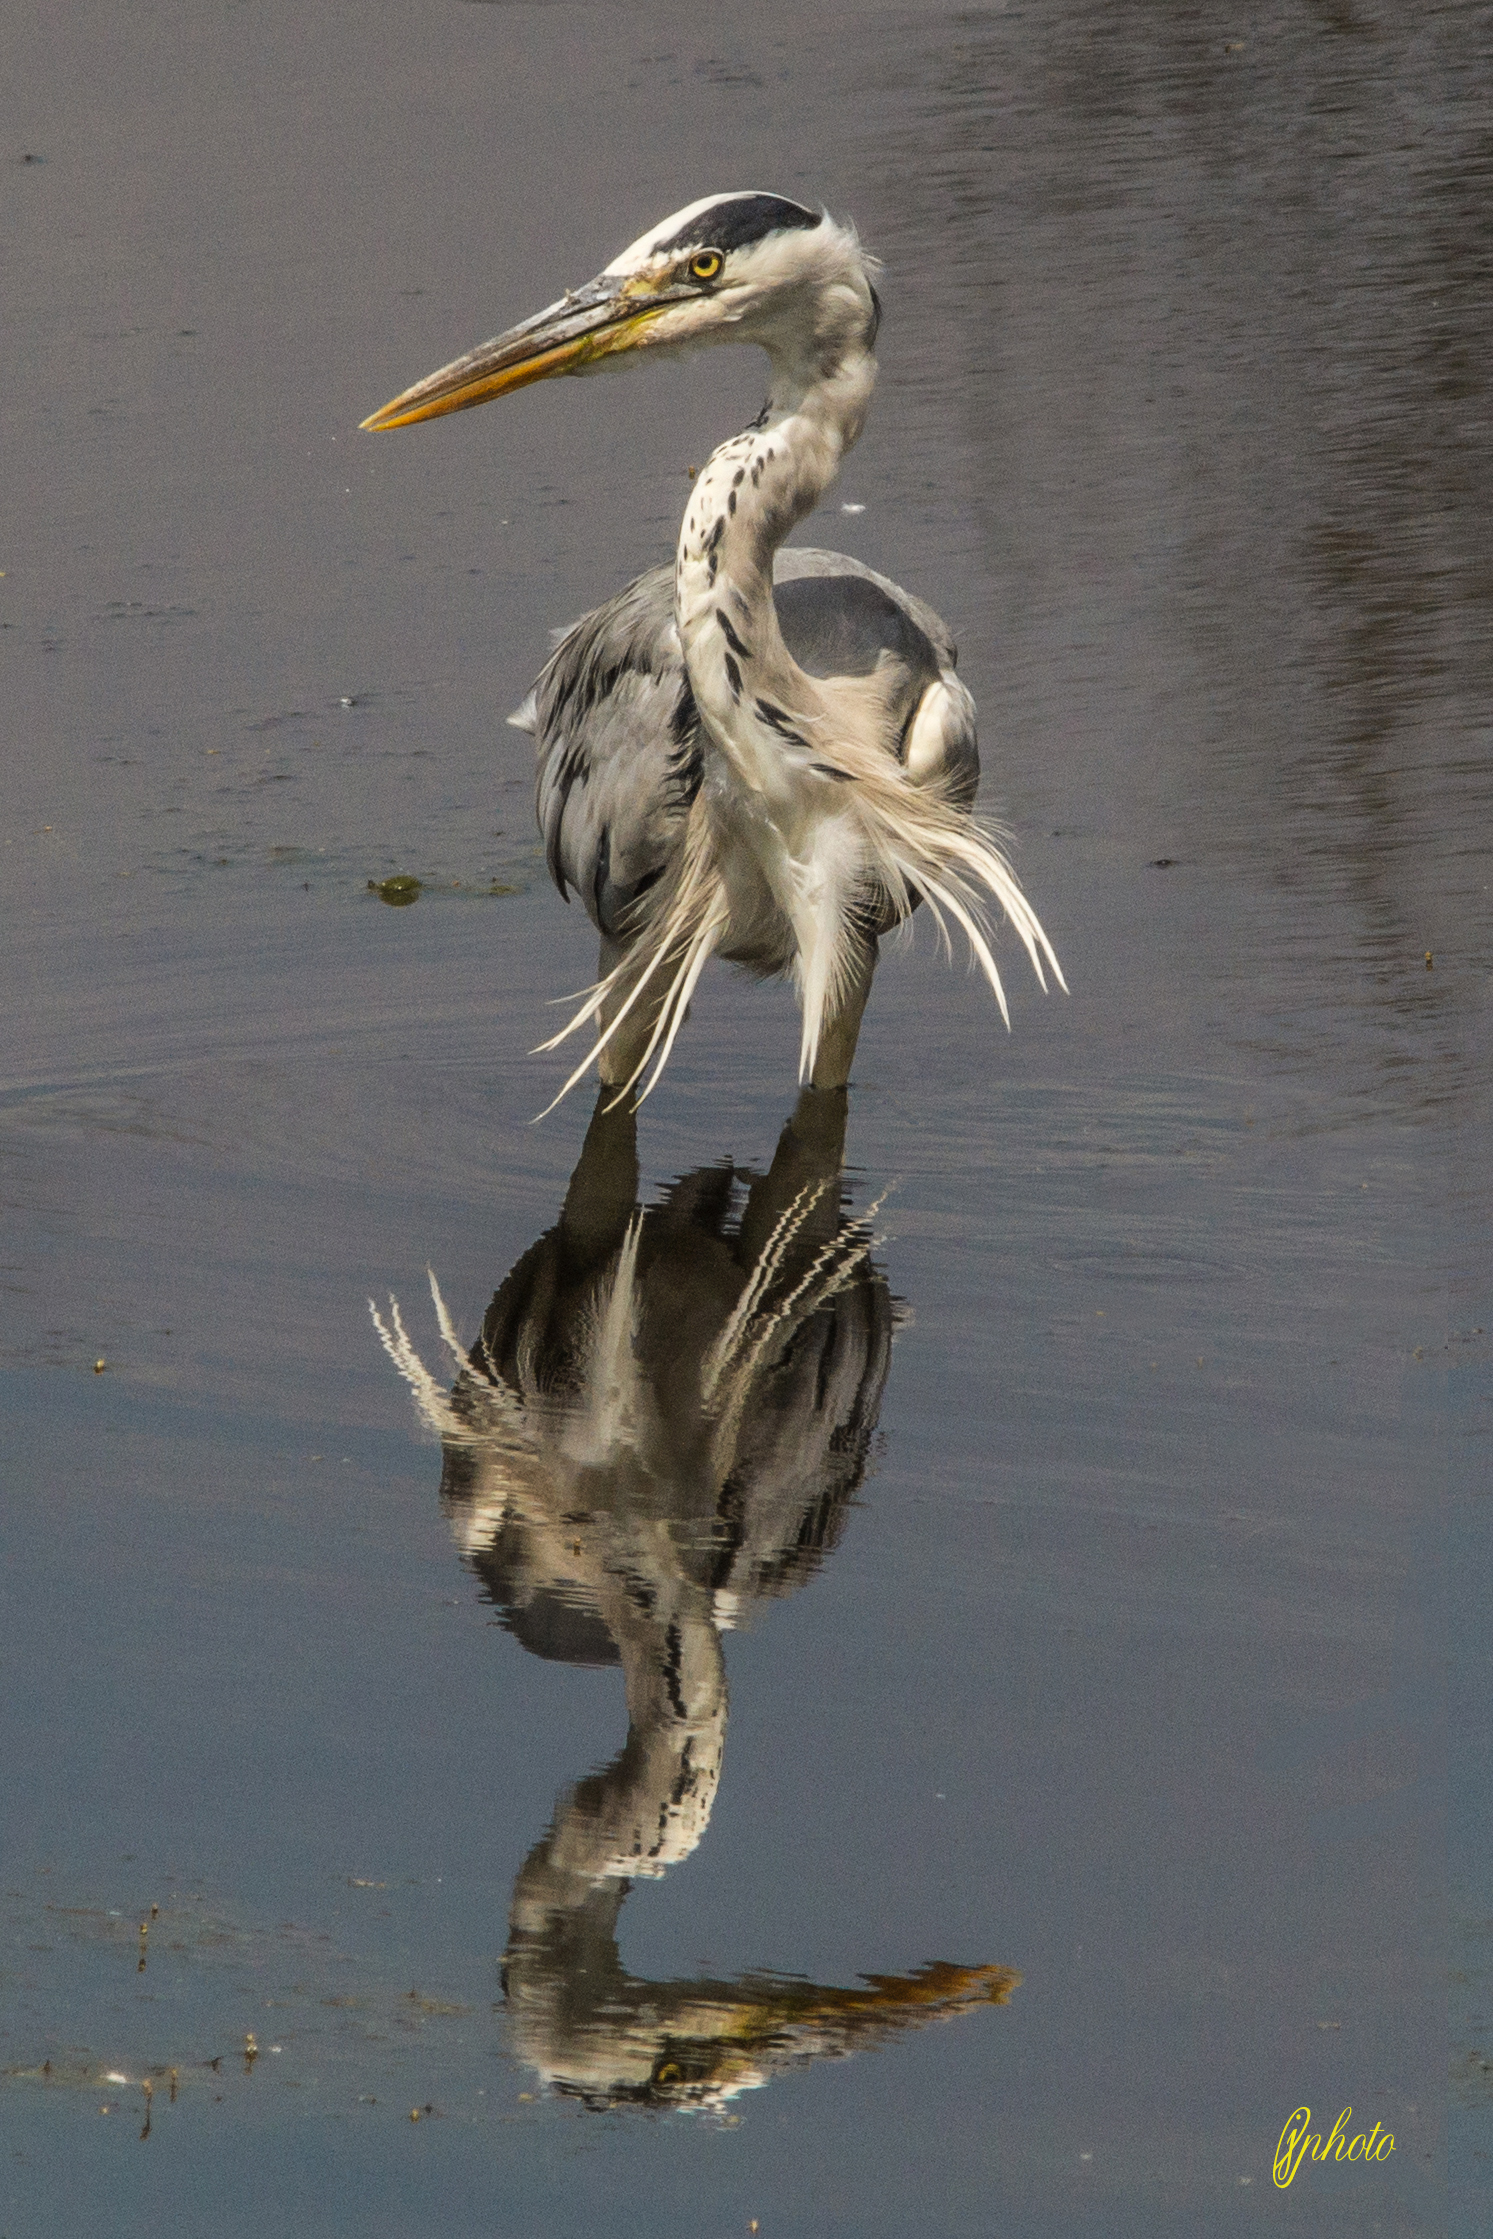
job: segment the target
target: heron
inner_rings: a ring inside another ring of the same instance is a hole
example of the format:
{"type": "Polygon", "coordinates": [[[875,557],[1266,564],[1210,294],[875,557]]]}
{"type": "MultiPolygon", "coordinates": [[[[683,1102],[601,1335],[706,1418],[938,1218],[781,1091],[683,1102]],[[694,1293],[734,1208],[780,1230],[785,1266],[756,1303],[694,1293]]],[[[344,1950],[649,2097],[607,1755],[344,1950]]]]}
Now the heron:
{"type": "Polygon", "coordinates": [[[998,903],[1043,985],[1062,969],[993,832],[972,813],[979,772],[974,708],[948,627],[926,604],[855,558],[785,542],[828,489],[865,424],[876,374],[877,268],[851,225],[773,193],[754,190],[709,194],[651,227],[584,286],[417,382],[361,424],[380,432],[463,410],[536,382],[725,342],[760,345],[769,360],[768,400],[750,425],[718,446],[692,481],[673,564],[653,568],[564,632],[513,722],[536,738],[538,821],[560,895],[579,894],[600,936],[598,979],[547,1051],[588,1027],[594,1040],[555,1103],[595,1064],[614,1100],[644,1097],[658,1084],[707,961],[717,954],[759,977],[789,976],[801,1005],[800,1083],[833,1091],[847,1084],[882,938],[926,903],[948,952],[960,928],[1010,1027],[987,910],[998,903]]]}

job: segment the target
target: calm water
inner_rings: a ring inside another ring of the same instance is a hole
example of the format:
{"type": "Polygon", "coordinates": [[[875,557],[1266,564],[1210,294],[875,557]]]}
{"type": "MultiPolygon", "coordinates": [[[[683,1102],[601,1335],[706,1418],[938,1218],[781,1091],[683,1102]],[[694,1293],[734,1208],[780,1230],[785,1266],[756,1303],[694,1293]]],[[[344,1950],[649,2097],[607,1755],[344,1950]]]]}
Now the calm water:
{"type": "Polygon", "coordinates": [[[6,1488],[0,1627],[0,2233],[643,2235],[1417,2233],[1484,2228],[1493,2032],[1486,1631],[1490,1288],[1490,67],[1486,10],[1347,6],[775,10],[473,5],[130,5],[33,11],[6,32],[3,550],[5,1047],[0,1073],[6,1488]],[[502,726],[559,624],[671,549],[688,468],[757,407],[758,367],[734,356],[578,385],[374,442],[355,423],[405,382],[587,277],[651,219],[714,187],[750,182],[849,211],[886,262],[882,379],[869,433],[811,529],[916,587],[952,620],[982,713],[986,782],[1074,992],[1045,1000],[1014,968],[1013,1033],[925,940],[882,970],[846,1113],[794,1128],[789,1000],[713,981],[635,1138],[576,1099],[536,1129],[555,1064],[526,1054],[595,953],[536,861],[526,739],[502,726]],[[1270,2181],[1286,2117],[1347,2107],[1395,2153],[1270,2181]],[[427,882],[408,910],[368,892],[395,871],[427,882]]]}

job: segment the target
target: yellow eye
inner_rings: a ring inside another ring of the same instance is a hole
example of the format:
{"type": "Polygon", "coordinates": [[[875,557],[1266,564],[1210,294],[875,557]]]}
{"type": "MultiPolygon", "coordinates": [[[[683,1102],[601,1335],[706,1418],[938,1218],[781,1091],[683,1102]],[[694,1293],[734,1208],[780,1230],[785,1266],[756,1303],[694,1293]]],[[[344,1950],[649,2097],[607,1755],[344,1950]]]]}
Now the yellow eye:
{"type": "Polygon", "coordinates": [[[702,282],[712,281],[719,273],[724,261],[721,253],[714,251],[704,251],[694,256],[690,261],[688,268],[691,277],[702,282]]]}

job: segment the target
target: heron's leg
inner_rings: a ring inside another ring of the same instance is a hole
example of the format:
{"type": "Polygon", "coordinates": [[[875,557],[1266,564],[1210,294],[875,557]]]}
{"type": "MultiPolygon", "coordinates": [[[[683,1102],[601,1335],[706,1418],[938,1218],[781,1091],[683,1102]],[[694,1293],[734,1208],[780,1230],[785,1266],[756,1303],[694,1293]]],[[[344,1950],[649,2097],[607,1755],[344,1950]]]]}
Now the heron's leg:
{"type": "Polygon", "coordinates": [[[878,946],[874,936],[864,940],[859,950],[855,968],[837,1008],[827,1016],[820,1038],[810,1084],[815,1090],[844,1088],[848,1082],[862,1021],[877,962],[878,946]]]}
{"type": "MultiPolygon", "coordinates": [[[[650,1040],[668,984],[668,971],[662,968],[641,995],[602,1052],[597,1064],[602,1083],[615,1091],[632,1077],[642,1060],[650,1040]]],[[[630,952],[605,935],[601,936],[598,977],[605,980],[622,964],[630,952]]],[[[603,1004],[599,1024],[603,1031],[610,1026],[630,992],[631,981],[624,977],[603,1004]]]]}

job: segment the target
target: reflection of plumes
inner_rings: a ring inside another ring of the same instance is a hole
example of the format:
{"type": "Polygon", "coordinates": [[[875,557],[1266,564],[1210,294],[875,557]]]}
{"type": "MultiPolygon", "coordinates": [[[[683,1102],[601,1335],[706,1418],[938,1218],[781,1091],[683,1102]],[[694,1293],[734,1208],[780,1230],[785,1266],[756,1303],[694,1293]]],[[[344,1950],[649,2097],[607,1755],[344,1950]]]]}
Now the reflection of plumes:
{"type": "Polygon", "coordinates": [[[633,1877],[661,1874],[699,1844],[719,1783],[728,1707],[721,1633],[806,1581],[835,1542],[864,1469],[890,1358],[893,1311],[867,1221],[848,1217],[840,1183],[847,1101],[843,1092],[805,1091],[764,1177],[721,1165],[686,1176],[655,1206],[639,1209],[634,1116],[599,1104],[558,1223],[525,1254],[492,1300],[476,1344],[464,1353],[435,1289],[442,1336],[458,1372],[448,1393],[422,1365],[394,1305],[379,1334],[443,1446],[442,1501],[464,1556],[519,1641],[546,1658],[623,1667],[630,1729],[619,1757],[569,1790],[515,1883],[503,1980],[519,2050],[550,2083],[595,2103],[716,2104],[797,2060],[846,2052],[891,2030],[1004,1999],[1017,1979],[1008,1969],[934,1967],[846,1992],[763,1975],[728,1984],[642,1982],[624,1975],[615,1940],[618,1911],[633,1877]]]}
{"type": "Polygon", "coordinates": [[[640,1212],[632,1114],[597,1110],[559,1222],[524,1255],[495,1296],[449,1396],[420,1365],[396,1315],[384,1339],[445,1450],[442,1499],[464,1553],[512,1629],[535,1652],[579,1662],[617,1662],[621,1645],[608,1611],[619,1579],[638,1570],[655,1587],[658,1559],[707,1596],[717,1626],[742,1622],[761,1599],[799,1586],[835,1541],[863,1471],[888,1366],[893,1313],[866,1222],[847,1218],[840,1198],[845,1096],[806,1092],[765,1177],[744,1177],[727,1164],[695,1172],[640,1212]]]}
{"type": "Polygon", "coordinates": [[[521,1637],[543,1633],[550,1604],[595,1606],[596,1569],[577,1565],[570,1528],[550,1529],[558,1498],[565,1517],[579,1511],[664,1525],[683,1571],[711,1597],[718,1621],[740,1615],[758,1598],[799,1584],[834,1540],[862,1472],[887,1370],[892,1317],[885,1281],[872,1269],[867,1226],[843,1215],[840,1182],[845,1103],[840,1095],[804,1097],[766,1178],[747,1178],[723,1164],[677,1182],[659,1204],[639,1213],[631,1115],[598,1113],[558,1224],[522,1258],[496,1296],[450,1405],[477,1436],[448,1441],[442,1494],[470,1557],[521,1637]],[[481,1434],[495,1388],[517,1400],[543,1454],[547,1515],[509,1500],[497,1516],[481,1434]]]}

